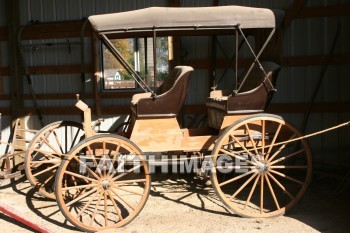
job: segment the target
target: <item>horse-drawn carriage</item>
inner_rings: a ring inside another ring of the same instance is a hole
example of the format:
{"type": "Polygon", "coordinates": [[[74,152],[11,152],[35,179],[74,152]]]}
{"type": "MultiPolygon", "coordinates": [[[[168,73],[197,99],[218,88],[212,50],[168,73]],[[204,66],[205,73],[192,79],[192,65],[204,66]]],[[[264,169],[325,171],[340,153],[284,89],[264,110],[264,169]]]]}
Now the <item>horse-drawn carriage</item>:
{"type": "Polygon", "coordinates": [[[84,124],[66,121],[52,123],[38,132],[29,145],[26,153],[25,170],[30,183],[43,195],[56,200],[61,211],[72,224],[85,231],[93,231],[125,225],[134,219],[144,207],[150,192],[151,178],[148,159],[150,154],[170,154],[198,155],[195,159],[202,163],[203,175],[209,174],[214,189],[217,195],[228,208],[239,215],[249,217],[269,217],[281,215],[301,198],[309,183],[311,176],[311,154],[309,146],[305,139],[296,140],[302,135],[281,117],[264,112],[275,90],[275,86],[280,66],[273,61],[259,61],[263,52],[283,18],[283,12],[276,10],[235,6],[224,6],[220,7],[190,8],[163,8],[157,7],[119,13],[92,16],[88,17],[94,33],[125,68],[145,92],[133,95],[130,104],[130,121],[125,132],[116,133],[96,132],[91,120],[91,110],[81,99],[76,104],[84,113],[84,124]],[[178,64],[169,73],[168,78],[155,90],[150,89],[144,80],[122,56],[110,40],[118,38],[149,38],[177,36],[209,36],[229,35],[235,52],[232,66],[234,73],[234,86],[228,90],[220,90],[215,86],[208,97],[206,103],[208,118],[207,127],[195,128],[182,128],[178,122],[179,113],[184,103],[188,89],[189,80],[193,71],[192,67],[178,64]],[[239,54],[243,43],[251,55],[251,65],[240,75],[239,54]],[[268,31],[266,40],[261,47],[254,46],[248,37],[256,30],[268,31]]]}

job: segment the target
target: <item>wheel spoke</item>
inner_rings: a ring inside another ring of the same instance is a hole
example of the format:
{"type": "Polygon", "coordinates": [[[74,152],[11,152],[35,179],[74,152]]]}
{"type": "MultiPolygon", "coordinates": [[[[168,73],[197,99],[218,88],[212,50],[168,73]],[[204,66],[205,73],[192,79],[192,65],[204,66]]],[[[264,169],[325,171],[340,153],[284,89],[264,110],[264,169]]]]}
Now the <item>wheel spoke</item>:
{"type": "MultiPolygon", "coordinates": [[[[138,169],[143,165],[141,164],[139,165],[138,165],[126,171],[126,172],[119,175],[113,178],[112,181],[113,182],[127,175],[132,173],[134,171],[138,169]]],[[[116,169],[111,175],[112,178],[117,171],[116,169]]]]}
{"type": "Polygon", "coordinates": [[[89,155],[91,155],[90,159],[91,158],[93,160],[94,166],[98,167],[98,164],[94,155],[93,151],[90,146],[89,144],[86,148],[87,148],[88,154],[89,155]]]}
{"type": "Polygon", "coordinates": [[[78,185],[76,180],[74,176],[72,176],[70,177],[73,182],[73,183],[76,187],[78,185]]]}
{"type": "Polygon", "coordinates": [[[124,199],[119,195],[118,195],[114,189],[112,189],[114,188],[110,189],[115,195],[116,196],[123,202],[127,205],[134,211],[135,209],[129,202],[124,199]]]}
{"type": "Polygon", "coordinates": [[[280,209],[280,208],[277,198],[270,182],[268,175],[265,176],[266,180],[266,181],[268,185],[270,191],[274,200],[276,206],[279,211],[280,209]]]}
{"type": "Polygon", "coordinates": [[[63,153],[61,153],[58,151],[56,151],[58,150],[54,148],[47,140],[48,139],[43,138],[42,139],[45,143],[45,144],[51,148],[55,153],[59,155],[63,155],[63,153]]]}
{"type": "MultiPolygon", "coordinates": [[[[262,120],[261,123],[262,127],[261,125],[262,129],[262,136],[261,134],[262,139],[261,137],[262,143],[262,149],[261,147],[262,151],[262,156],[265,156],[265,130],[266,132],[265,124],[265,120],[262,120]]],[[[263,182],[263,175],[261,179],[262,179],[263,182]]]]}
{"type": "Polygon", "coordinates": [[[47,132],[41,136],[38,142],[37,141],[38,145],[38,148],[40,148],[45,144],[45,140],[44,142],[43,138],[47,139],[49,137],[50,133],[50,131],[47,132]]]}
{"type": "Polygon", "coordinates": [[[290,140],[294,139],[296,135],[293,135],[292,137],[288,139],[289,142],[287,142],[280,147],[267,161],[270,162],[286,147],[290,142],[289,139],[290,140]]]}
{"type": "Polygon", "coordinates": [[[97,187],[97,184],[88,184],[86,185],[78,185],[67,187],[62,188],[61,190],[66,191],[66,190],[79,189],[84,188],[97,187]]]}
{"type": "Polygon", "coordinates": [[[34,177],[38,176],[49,171],[55,169],[56,168],[61,164],[54,164],[56,165],[47,168],[37,173],[33,174],[34,177]]]}
{"type": "Polygon", "coordinates": [[[107,193],[108,192],[104,191],[104,213],[105,217],[104,215],[105,223],[105,227],[109,226],[108,225],[108,220],[107,205],[107,199],[108,201],[107,197],[107,193]]]}
{"type": "Polygon", "coordinates": [[[41,184],[40,183],[40,187],[44,187],[50,180],[53,180],[51,179],[55,177],[55,174],[52,175],[41,184]]]}
{"type": "Polygon", "coordinates": [[[96,187],[91,190],[82,195],[79,196],[73,200],[68,203],[66,203],[67,208],[68,207],[73,204],[81,200],[87,196],[91,194],[97,190],[98,188],[96,187]]]}
{"type": "Polygon", "coordinates": [[[64,173],[69,175],[74,176],[83,180],[88,183],[87,181],[96,182],[98,182],[98,180],[93,179],[89,177],[84,176],[76,173],[71,172],[66,170],[64,173]]]}
{"type": "Polygon", "coordinates": [[[227,184],[242,178],[253,173],[257,173],[256,172],[255,168],[254,170],[252,170],[248,172],[245,173],[233,178],[223,182],[218,185],[221,187],[227,184]]]}
{"type": "Polygon", "coordinates": [[[264,200],[264,175],[261,175],[260,191],[260,214],[264,213],[263,212],[264,200]]]}
{"type": "Polygon", "coordinates": [[[114,207],[114,208],[116,211],[120,220],[123,220],[123,217],[122,217],[120,209],[118,208],[112,195],[110,191],[111,190],[107,190],[107,192],[112,203],[114,207]]]}
{"type": "Polygon", "coordinates": [[[290,193],[276,178],[269,173],[267,173],[270,178],[280,187],[282,191],[283,191],[292,199],[294,199],[294,196],[291,194],[290,193]]]}
{"type": "Polygon", "coordinates": [[[240,146],[241,147],[242,147],[244,151],[248,153],[250,156],[251,157],[253,157],[253,155],[250,151],[250,150],[247,149],[237,138],[232,135],[230,135],[234,141],[236,141],[240,146]]]}
{"type": "Polygon", "coordinates": [[[282,124],[280,123],[276,131],[273,139],[270,145],[269,144],[269,148],[265,158],[265,160],[268,160],[268,158],[271,152],[272,148],[273,148],[277,138],[279,134],[280,130],[282,126],[282,124]]]}
{"type": "Polygon", "coordinates": [[[230,198],[230,200],[233,200],[245,187],[249,184],[251,180],[255,178],[259,173],[256,173],[254,174],[242,185],[240,187],[230,198]]]}
{"type": "Polygon", "coordinates": [[[122,158],[118,160],[118,164],[116,170],[117,171],[123,171],[124,165],[125,167],[126,159],[127,158],[123,158],[122,156],[122,158]]]}
{"type": "Polygon", "coordinates": [[[255,143],[250,131],[250,130],[247,124],[245,124],[246,129],[250,140],[253,146],[255,153],[255,154],[259,154],[258,149],[257,151],[256,143],[255,143]]]}
{"type": "Polygon", "coordinates": [[[220,149],[220,152],[224,152],[223,153],[239,159],[248,163],[254,166],[255,166],[257,165],[253,162],[241,156],[230,152],[223,149],[220,149]]]}
{"type": "Polygon", "coordinates": [[[98,194],[99,196],[100,192],[96,192],[90,199],[83,207],[76,217],[78,219],[83,213],[92,202],[97,196],[98,194]]]}
{"type": "Polygon", "coordinates": [[[75,143],[79,135],[79,133],[81,129],[79,127],[75,135],[71,144],[71,147],[75,145],[77,143],[75,143]]]}
{"type": "Polygon", "coordinates": [[[244,210],[247,206],[249,202],[250,204],[250,200],[255,190],[257,183],[260,178],[261,174],[260,173],[256,179],[255,179],[254,183],[250,192],[243,208],[244,210]]]}
{"type": "Polygon", "coordinates": [[[100,163],[102,159],[103,176],[106,176],[106,156],[107,158],[106,153],[106,143],[104,140],[102,143],[102,153],[103,153],[100,160],[100,163]]]}
{"type": "Polygon", "coordinates": [[[65,149],[64,153],[68,152],[68,126],[66,126],[64,127],[65,131],[64,137],[65,143],[65,149]]]}
{"type": "Polygon", "coordinates": [[[110,164],[110,166],[108,170],[107,176],[110,176],[111,174],[111,172],[115,162],[116,162],[117,157],[119,154],[119,152],[121,145],[122,144],[118,143],[117,148],[116,147],[115,152],[113,156],[112,160],[110,164]]]}
{"type": "Polygon", "coordinates": [[[95,219],[95,217],[98,207],[99,207],[102,196],[104,194],[103,190],[102,193],[101,191],[97,201],[93,212],[92,215],[90,222],[90,226],[92,226],[95,219]]]}
{"type": "Polygon", "coordinates": [[[278,172],[274,170],[270,170],[270,172],[271,172],[287,179],[294,182],[299,184],[302,185],[305,183],[301,181],[300,181],[289,176],[285,174],[278,172]]]}
{"type": "Polygon", "coordinates": [[[292,166],[280,165],[278,166],[270,166],[271,169],[306,169],[309,167],[307,166],[292,166]]]}
{"type": "Polygon", "coordinates": [[[287,159],[299,154],[305,152],[305,149],[302,149],[286,156],[280,158],[271,162],[270,165],[271,165],[275,164],[284,160],[288,160],[287,159]]]}
{"type": "MultiPolygon", "coordinates": [[[[121,145],[121,143],[118,143],[117,146],[116,150],[115,148],[116,155],[117,155],[121,154],[119,152],[121,145]]],[[[114,161],[115,163],[115,160],[114,161]]]]}
{"type": "Polygon", "coordinates": [[[231,166],[227,166],[223,165],[225,166],[216,166],[217,169],[223,169],[221,170],[228,169],[232,170],[241,169],[253,169],[256,167],[254,166],[249,166],[249,165],[247,166],[243,165],[231,166]]]}
{"type": "Polygon", "coordinates": [[[58,164],[62,161],[59,159],[50,159],[48,160],[41,160],[31,161],[30,164],[33,165],[31,164],[35,165],[40,164],[38,165],[43,164],[58,164]]]}
{"type": "Polygon", "coordinates": [[[79,164],[84,166],[89,173],[89,174],[93,176],[98,180],[100,180],[100,177],[85,164],[76,156],[73,156],[73,157],[79,164]]]}
{"type": "MultiPolygon", "coordinates": [[[[51,132],[53,133],[55,140],[58,146],[61,151],[61,152],[63,155],[66,151],[63,150],[62,146],[58,137],[55,131],[55,130],[54,128],[51,132]]],[[[67,135],[65,135],[66,140],[67,139],[67,135]]]]}
{"type": "MultiPolygon", "coordinates": [[[[35,156],[39,153],[44,155],[45,156],[51,157],[56,159],[57,158],[61,159],[60,158],[61,154],[58,154],[56,155],[50,152],[37,149],[33,148],[29,150],[37,152],[35,155],[35,156]]],[[[45,157],[48,159],[50,158],[45,157]]],[[[35,157],[33,156],[32,156],[33,158],[35,157]]]]}

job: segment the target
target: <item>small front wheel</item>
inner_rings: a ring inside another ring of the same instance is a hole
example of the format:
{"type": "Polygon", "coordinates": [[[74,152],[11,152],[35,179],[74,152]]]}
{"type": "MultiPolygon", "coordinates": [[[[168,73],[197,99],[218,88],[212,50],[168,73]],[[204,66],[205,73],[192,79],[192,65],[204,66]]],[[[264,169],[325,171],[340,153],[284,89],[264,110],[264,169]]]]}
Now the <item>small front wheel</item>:
{"type": "Polygon", "coordinates": [[[74,147],[63,160],[59,168],[56,176],[55,187],[56,198],[59,208],[66,218],[75,226],[84,231],[93,232],[111,228],[121,227],[127,224],[137,216],[144,206],[149,195],[151,182],[147,163],[142,154],[141,150],[132,142],[124,137],[112,135],[96,135],[84,140],[74,147]]]}
{"type": "Polygon", "coordinates": [[[291,125],[278,116],[267,114],[256,114],[244,118],[234,123],[223,132],[217,141],[212,153],[213,157],[213,164],[211,172],[211,177],[213,186],[217,194],[226,206],[234,212],[245,217],[272,217],[284,214],[289,209],[301,198],[310,182],[311,176],[311,152],[306,139],[294,140],[302,135],[291,125]]]}

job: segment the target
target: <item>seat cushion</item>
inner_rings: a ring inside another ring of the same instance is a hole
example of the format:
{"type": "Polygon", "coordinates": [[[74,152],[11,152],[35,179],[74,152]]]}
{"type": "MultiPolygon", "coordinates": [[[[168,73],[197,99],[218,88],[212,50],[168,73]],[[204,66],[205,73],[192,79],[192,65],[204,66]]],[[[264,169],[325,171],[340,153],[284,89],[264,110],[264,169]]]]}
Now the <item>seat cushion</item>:
{"type": "Polygon", "coordinates": [[[225,111],[226,111],[227,107],[225,106],[227,106],[227,102],[228,96],[221,96],[223,97],[207,98],[206,106],[209,107],[210,107],[218,109],[225,111]]]}

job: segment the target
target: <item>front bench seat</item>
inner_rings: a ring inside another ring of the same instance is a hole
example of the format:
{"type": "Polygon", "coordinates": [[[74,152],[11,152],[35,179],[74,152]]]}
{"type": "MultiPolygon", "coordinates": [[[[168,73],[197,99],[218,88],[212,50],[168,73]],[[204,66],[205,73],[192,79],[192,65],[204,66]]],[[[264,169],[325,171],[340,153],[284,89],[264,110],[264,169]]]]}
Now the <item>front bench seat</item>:
{"type": "Polygon", "coordinates": [[[131,104],[131,108],[132,112],[136,118],[146,118],[169,117],[173,117],[177,115],[181,108],[184,102],[187,92],[188,83],[190,75],[194,69],[189,66],[176,66],[169,74],[168,78],[164,80],[160,87],[159,86],[155,92],[156,95],[153,97],[151,92],[136,94],[132,97],[131,104]]]}

